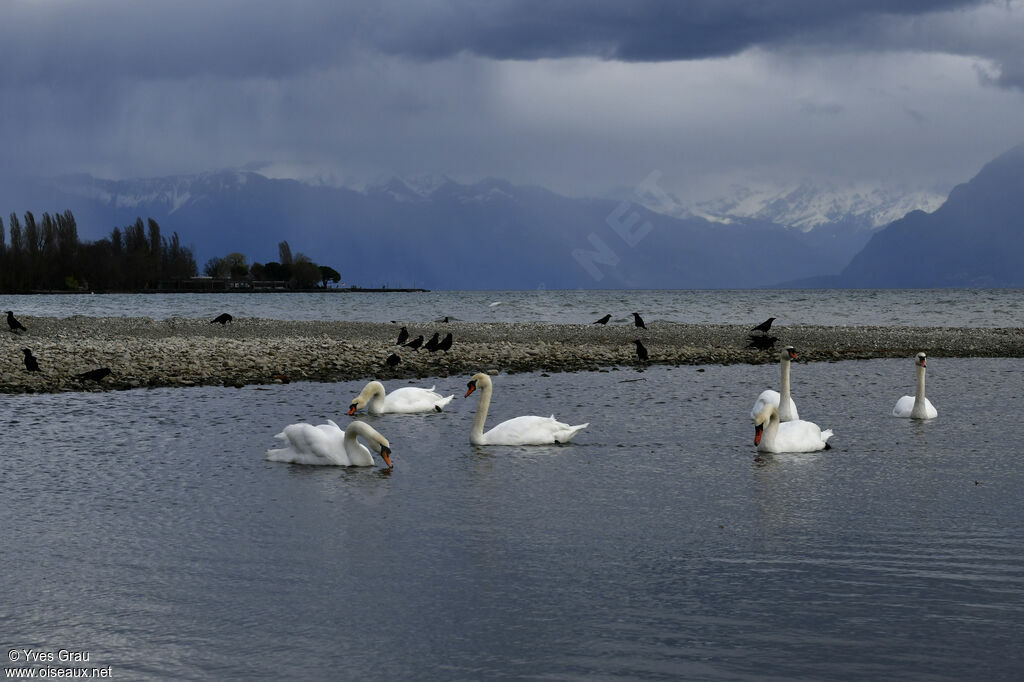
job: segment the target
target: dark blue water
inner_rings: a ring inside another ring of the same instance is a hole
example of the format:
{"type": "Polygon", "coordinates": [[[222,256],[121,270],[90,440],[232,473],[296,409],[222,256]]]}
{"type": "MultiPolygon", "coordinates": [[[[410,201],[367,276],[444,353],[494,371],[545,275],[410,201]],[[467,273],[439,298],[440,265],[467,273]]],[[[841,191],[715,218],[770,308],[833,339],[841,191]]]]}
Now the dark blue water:
{"type": "Polygon", "coordinates": [[[88,650],[93,666],[111,666],[115,679],[489,679],[494,678],[700,680],[1012,680],[1024,677],[1024,469],[1021,465],[1017,407],[1021,400],[1023,360],[930,358],[928,390],[940,418],[923,424],[888,416],[896,398],[913,390],[913,361],[909,359],[793,365],[793,394],[802,416],[836,432],[831,451],[756,460],[749,410],[759,391],[778,383],[777,366],[685,367],[543,376],[534,373],[497,377],[489,424],[520,414],[543,414],[591,424],[570,446],[474,448],[467,440],[476,399],[462,399],[466,378],[437,379],[438,389],[458,396],[443,415],[366,417],[392,443],[395,470],[319,468],[265,462],[262,455],[282,426],[296,421],[349,420],[343,413],[361,383],[147,390],[114,393],[0,396],[0,420],[5,434],[2,459],[0,644],[9,649],[88,650]]]}
{"type": "Polygon", "coordinates": [[[359,293],[280,293],[56,295],[0,295],[0,310],[13,310],[24,316],[61,317],[84,315],[94,317],[209,318],[226,311],[234,316],[284,320],[315,320],[428,322],[448,317],[470,322],[543,322],[587,324],[607,313],[612,315],[611,324],[632,322],[631,312],[639,311],[647,321],[754,325],[774,314],[779,325],[835,325],[1019,327],[1024,319],[1024,289],[834,290],[594,290],[548,291],[540,289],[528,291],[467,291],[359,293]]]}

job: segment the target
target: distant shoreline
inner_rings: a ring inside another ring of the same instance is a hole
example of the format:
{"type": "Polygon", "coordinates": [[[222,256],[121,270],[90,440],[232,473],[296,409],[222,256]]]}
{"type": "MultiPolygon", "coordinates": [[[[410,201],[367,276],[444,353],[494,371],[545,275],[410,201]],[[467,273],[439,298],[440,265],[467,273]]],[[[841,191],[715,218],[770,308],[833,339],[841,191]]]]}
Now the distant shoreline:
{"type": "Polygon", "coordinates": [[[795,345],[802,362],[905,357],[924,351],[933,357],[1024,357],[1024,330],[1016,328],[788,326],[778,332],[774,350],[762,350],[748,346],[758,334],[741,325],[654,323],[641,330],[631,324],[601,325],[530,323],[405,323],[412,336],[452,333],[454,340],[451,352],[414,351],[394,344],[401,323],[293,321],[240,318],[224,326],[200,319],[96,318],[80,316],[54,318],[19,316],[28,333],[0,332],[0,394],[125,389],[144,387],[214,385],[238,386],[303,381],[331,382],[376,378],[385,380],[470,375],[476,372],[587,371],[653,365],[710,365],[775,363],[782,346],[795,345]],[[81,381],[74,375],[105,366],[113,372],[100,382],[81,381]],[[31,374],[24,368],[22,348],[31,348],[43,371],[31,374]],[[649,363],[638,361],[633,340],[640,338],[650,354],[649,363]],[[403,361],[392,369],[384,363],[390,353],[397,353],[403,361]]]}
{"type": "Polygon", "coordinates": [[[49,291],[36,290],[24,292],[0,292],[0,295],[127,295],[170,294],[214,294],[237,293],[250,294],[273,293],[400,293],[428,293],[432,290],[420,288],[386,288],[340,287],[338,288],[316,288],[298,289],[276,288],[242,288],[234,289],[230,288],[218,289],[205,288],[191,289],[152,289],[133,291],[126,290],[88,291],[55,290],[49,291]]]}

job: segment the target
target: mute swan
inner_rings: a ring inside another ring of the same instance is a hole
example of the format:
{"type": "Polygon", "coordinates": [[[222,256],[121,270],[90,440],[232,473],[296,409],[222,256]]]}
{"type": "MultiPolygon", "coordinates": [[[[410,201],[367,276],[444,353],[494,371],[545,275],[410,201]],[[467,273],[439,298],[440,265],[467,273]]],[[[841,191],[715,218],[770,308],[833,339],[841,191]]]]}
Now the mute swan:
{"type": "Polygon", "coordinates": [[[770,404],[765,406],[755,418],[755,437],[754,442],[759,452],[783,453],[810,452],[831,448],[826,441],[833,435],[832,429],[821,431],[820,427],[812,422],[797,420],[780,423],[777,407],[770,404]]]}
{"type": "Polygon", "coordinates": [[[538,445],[568,442],[580,431],[589,425],[589,423],[574,426],[559,422],[553,416],[546,418],[538,416],[521,416],[502,422],[484,434],[483,427],[487,417],[493,388],[491,379],[487,374],[479,373],[474,375],[468,383],[467,398],[475,389],[480,388],[481,394],[475,418],[470,432],[470,442],[475,445],[538,445]]]}
{"type": "Polygon", "coordinates": [[[797,408],[791,397],[790,388],[790,361],[799,357],[793,346],[788,346],[780,352],[781,380],[782,393],[772,390],[765,390],[758,397],[751,411],[751,418],[756,418],[766,405],[775,405],[779,411],[779,418],[782,423],[799,419],[797,408]]]}
{"type": "Polygon", "coordinates": [[[266,460],[311,465],[358,466],[374,466],[374,461],[369,449],[357,441],[357,436],[361,436],[368,442],[372,443],[388,468],[392,468],[390,443],[387,439],[365,422],[352,421],[343,432],[333,420],[327,420],[328,423],[315,426],[305,423],[290,424],[274,437],[288,442],[288,447],[266,451],[266,460]]]}
{"type": "Polygon", "coordinates": [[[386,394],[384,387],[380,381],[370,381],[353,400],[348,411],[348,415],[353,415],[356,411],[364,408],[371,414],[400,413],[404,414],[430,412],[440,412],[455,396],[443,397],[434,391],[435,386],[430,389],[412,387],[403,387],[386,394]]]}
{"type": "Polygon", "coordinates": [[[937,410],[925,396],[926,353],[920,352],[915,356],[916,374],[916,390],[914,396],[905,395],[898,400],[892,411],[893,416],[904,418],[923,419],[932,419],[937,417],[937,410]]]}

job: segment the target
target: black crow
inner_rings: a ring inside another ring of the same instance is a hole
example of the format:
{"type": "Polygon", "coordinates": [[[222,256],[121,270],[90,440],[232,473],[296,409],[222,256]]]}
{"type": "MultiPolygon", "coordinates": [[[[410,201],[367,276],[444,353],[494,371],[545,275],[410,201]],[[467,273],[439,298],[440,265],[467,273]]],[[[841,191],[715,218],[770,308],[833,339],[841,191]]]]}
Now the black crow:
{"type": "Polygon", "coordinates": [[[405,344],[405,347],[412,348],[415,352],[420,348],[423,343],[423,337],[424,336],[420,335],[411,341],[405,344]]]}
{"type": "Polygon", "coordinates": [[[764,350],[768,350],[773,349],[775,344],[778,340],[778,338],[774,336],[760,335],[753,335],[749,335],[750,341],[747,348],[752,348],[764,350]]]}
{"type": "Polygon", "coordinates": [[[435,332],[431,338],[425,343],[423,347],[430,352],[434,352],[438,349],[439,339],[439,333],[435,332]]]}
{"type": "Polygon", "coordinates": [[[634,322],[636,327],[641,328],[646,328],[644,321],[638,313],[634,312],[632,314],[634,318],[634,322]]]}
{"type": "Polygon", "coordinates": [[[633,342],[636,346],[636,352],[639,360],[646,362],[648,359],[648,352],[646,348],[638,338],[633,342]]]}
{"type": "Polygon", "coordinates": [[[227,322],[232,322],[233,318],[230,314],[226,313],[222,313],[212,320],[211,323],[219,323],[224,326],[227,322]]]}
{"type": "Polygon", "coordinates": [[[451,349],[453,337],[450,331],[438,345],[438,349],[446,352],[451,349]]]}
{"type": "Polygon", "coordinates": [[[84,381],[87,380],[96,381],[100,381],[107,376],[111,374],[111,370],[106,367],[99,368],[78,374],[74,378],[84,381]]]}
{"type": "Polygon", "coordinates": [[[403,345],[409,339],[409,335],[406,326],[401,327],[399,335],[397,340],[396,345],[403,345]]]}
{"type": "Polygon", "coordinates": [[[387,367],[395,367],[401,362],[401,358],[397,354],[393,353],[387,357],[386,362],[387,367]]]}
{"type": "Polygon", "coordinates": [[[752,328],[751,331],[759,331],[765,334],[769,331],[776,317],[771,317],[766,320],[760,324],[752,328]]]}
{"type": "Polygon", "coordinates": [[[14,316],[12,311],[6,311],[7,317],[7,322],[12,333],[17,333],[18,330],[24,331],[28,331],[14,316]]]}
{"type": "Polygon", "coordinates": [[[609,321],[611,316],[610,314],[606,314],[606,315],[599,319],[593,322],[592,324],[598,324],[605,325],[609,321]]]}
{"type": "Polygon", "coordinates": [[[31,350],[24,347],[23,352],[25,356],[24,361],[27,371],[32,372],[36,372],[41,371],[36,358],[32,354],[31,350]]]}

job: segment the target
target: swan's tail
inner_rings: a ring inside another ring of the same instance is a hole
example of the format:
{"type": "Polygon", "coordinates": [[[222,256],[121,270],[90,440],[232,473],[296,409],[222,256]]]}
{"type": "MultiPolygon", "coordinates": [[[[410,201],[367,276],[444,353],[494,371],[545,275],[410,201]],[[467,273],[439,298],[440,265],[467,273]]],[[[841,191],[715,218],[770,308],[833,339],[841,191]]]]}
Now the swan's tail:
{"type": "Polygon", "coordinates": [[[590,423],[585,423],[583,424],[571,426],[555,434],[555,441],[559,443],[565,443],[569,441],[578,433],[587,427],[590,423]]]}
{"type": "Polygon", "coordinates": [[[828,429],[821,432],[821,437],[822,441],[826,443],[826,447],[830,447],[826,441],[834,435],[832,429],[828,429]]]}
{"type": "Polygon", "coordinates": [[[443,398],[435,403],[434,406],[435,411],[439,412],[454,399],[454,395],[450,395],[444,398],[443,398]]]}

